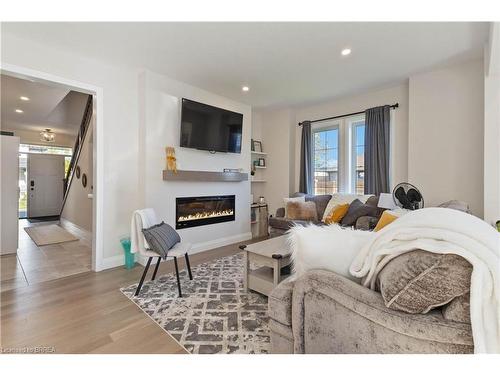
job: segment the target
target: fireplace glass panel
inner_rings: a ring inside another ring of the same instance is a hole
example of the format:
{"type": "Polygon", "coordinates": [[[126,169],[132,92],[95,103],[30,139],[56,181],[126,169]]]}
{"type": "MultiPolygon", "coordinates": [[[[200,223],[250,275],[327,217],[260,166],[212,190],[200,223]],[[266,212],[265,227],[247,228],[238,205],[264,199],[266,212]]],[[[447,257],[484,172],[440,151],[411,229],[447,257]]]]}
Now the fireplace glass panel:
{"type": "Polygon", "coordinates": [[[231,221],[235,221],[235,195],[226,195],[222,196],[187,197],[176,198],[176,229],[180,229],[231,221]]]}

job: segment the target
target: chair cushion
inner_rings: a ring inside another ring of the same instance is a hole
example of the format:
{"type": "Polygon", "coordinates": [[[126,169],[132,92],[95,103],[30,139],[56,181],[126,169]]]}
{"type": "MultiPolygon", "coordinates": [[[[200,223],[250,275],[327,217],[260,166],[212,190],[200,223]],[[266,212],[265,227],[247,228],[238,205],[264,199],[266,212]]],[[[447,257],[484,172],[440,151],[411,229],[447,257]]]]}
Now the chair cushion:
{"type": "Polygon", "coordinates": [[[179,242],[177,243],[168,252],[168,256],[171,257],[183,256],[188,253],[192,247],[192,244],[188,242],[179,242]]]}
{"type": "Polygon", "coordinates": [[[387,307],[396,310],[412,313],[426,313],[433,308],[447,304],[456,297],[469,292],[472,267],[468,261],[456,254],[440,254],[419,250],[415,250],[398,256],[387,263],[378,275],[378,280],[381,293],[387,307]]]}
{"type": "Polygon", "coordinates": [[[180,237],[176,231],[169,225],[163,222],[143,230],[142,231],[150,249],[161,256],[161,257],[166,258],[168,251],[176,245],[180,241],[180,237]]]}
{"type": "Polygon", "coordinates": [[[287,203],[287,219],[292,220],[300,220],[313,221],[317,221],[317,217],[318,217],[315,203],[311,201],[305,202],[295,202],[291,201],[287,203]]]}

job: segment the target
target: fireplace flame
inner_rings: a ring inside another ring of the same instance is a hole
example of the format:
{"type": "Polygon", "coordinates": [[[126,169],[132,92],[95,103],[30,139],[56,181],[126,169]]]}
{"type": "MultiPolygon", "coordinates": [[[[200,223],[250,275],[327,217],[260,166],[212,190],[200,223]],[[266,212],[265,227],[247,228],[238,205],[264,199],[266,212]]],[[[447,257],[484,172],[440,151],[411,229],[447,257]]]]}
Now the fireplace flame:
{"type": "Polygon", "coordinates": [[[181,222],[187,221],[204,219],[217,217],[226,216],[230,216],[234,214],[234,210],[230,209],[219,211],[203,212],[194,214],[190,214],[185,216],[179,216],[178,221],[181,222]]]}

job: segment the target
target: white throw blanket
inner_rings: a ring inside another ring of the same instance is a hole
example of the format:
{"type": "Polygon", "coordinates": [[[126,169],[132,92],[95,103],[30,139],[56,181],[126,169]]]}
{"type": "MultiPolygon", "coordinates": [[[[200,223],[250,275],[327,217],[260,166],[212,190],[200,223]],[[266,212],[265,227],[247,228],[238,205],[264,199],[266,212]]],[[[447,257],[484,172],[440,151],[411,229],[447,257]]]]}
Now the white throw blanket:
{"type": "Polygon", "coordinates": [[[145,208],[147,209],[137,210],[133,212],[131,223],[131,252],[133,253],[138,252],[144,254],[148,251],[148,245],[142,233],[142,229],[148,228],[154,225],[159,223],[155,211],[151,208],[145,208]]]}
{"type": "Polygon", "coordinates": [[[398,219],[377,233],[370,240],[360,251],[350,267],[350,271],[352,275],[363,279],[363,285],[374,289],[378,273],[393,258],[403,253],[417,249],[421,249],[436,253],[452,253],[461,256],[469,261],[473,267],[471,278],[470,303],[470,313],[475,353],[500,353],[500,312],[499,308],[500,298],[500,234],[483,221],[471,215],[455,210],[443,208],[427,208],[414,211],[398,219]]]}

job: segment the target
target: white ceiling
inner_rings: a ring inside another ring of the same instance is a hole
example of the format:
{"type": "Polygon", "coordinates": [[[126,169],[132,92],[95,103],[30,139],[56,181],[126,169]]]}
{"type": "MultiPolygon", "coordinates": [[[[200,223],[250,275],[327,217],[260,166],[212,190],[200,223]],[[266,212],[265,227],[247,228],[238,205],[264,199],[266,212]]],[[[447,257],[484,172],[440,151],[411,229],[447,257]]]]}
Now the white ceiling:
{"type": "Polygon", "coordinates": [[[457,62],[481,57],[488,34],[488,23],[338,23],[21,23],[2,23],[2,31],[120,64],[152,70],[218,94],[259,107],[296,104],[322,100],[402,81],[415,73],[457,62]],[[339,52],[346,47],[353,49],[350,56],[342,57],[339,52]],[[242,84],[251,88],[246,94],[241,91],[242,84]]]}
{"type": "Polygon", "coordinates": [[[57,134],[77,135],[88,95],[77,92],[58,86],[53,86],[27,80],[1,75],[0,95],[1,99],[1,129],[40,131],[46,128],[50,128],[57,134]],[[29,101],[20,100],[21,96],[29,97],[29,101]],[[15,109],[21,109],[24,113],[17,113],[15,109]]]}

